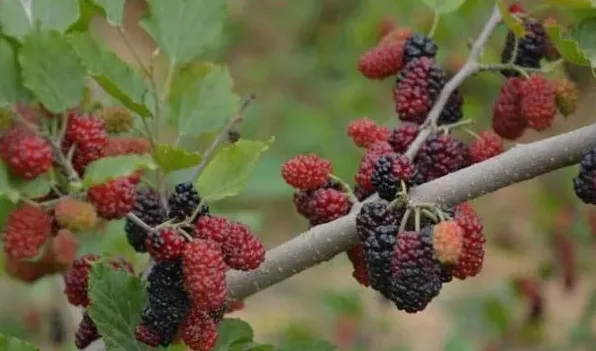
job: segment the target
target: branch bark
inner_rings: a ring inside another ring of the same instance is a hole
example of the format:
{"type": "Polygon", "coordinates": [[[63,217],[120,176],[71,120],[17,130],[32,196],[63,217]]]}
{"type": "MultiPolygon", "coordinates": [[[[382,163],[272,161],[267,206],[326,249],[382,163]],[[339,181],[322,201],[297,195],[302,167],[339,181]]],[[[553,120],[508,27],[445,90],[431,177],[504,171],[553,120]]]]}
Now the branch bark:
{"type": "MultiPolygon", "coordinates": [[[[583,128],[536,142],[514,147],[499,156],[466,168],[412,189],[410,194],[413,201],[439,203],[446,206],[451,206],[493,192],[497,190],[538,176],[545,173],[577,163],[580,159],[582,152],[588,148],[596,146],[596,123],[583,128]]],[[[361,204],[357,204],[350,214],[335,221],[317,226],[287,242],[267,252],[266,260],[256,271],[242,272],[233,271],[228,274],[228,282],[229,294],[232,299],[240,300],[278,283],[313,266],[329,260],[352,247],[358,240],[355,224],[355,219],[361,204]]]]}

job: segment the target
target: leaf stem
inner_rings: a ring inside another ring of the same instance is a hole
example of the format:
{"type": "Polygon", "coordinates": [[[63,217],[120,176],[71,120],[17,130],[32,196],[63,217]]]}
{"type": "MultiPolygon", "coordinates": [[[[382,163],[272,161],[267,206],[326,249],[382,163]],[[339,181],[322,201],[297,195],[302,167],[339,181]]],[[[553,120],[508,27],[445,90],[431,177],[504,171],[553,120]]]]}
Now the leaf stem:
{"type": "Polygon", "coordinates": [[[219,145],[223,143],[228,138],[228,133],[235,125],[243,120],[245,111],[252,101],[256,98],[255,94],[250,94],[244,101],[240,107],[236,115],[231,118],[227,124],[214,139],[208,148],[204,151],[202,160],[193,173],[191,179],[194,183],[199,177],[211,160],[215,153],[219,145]]]}
{"type": "Polygon", "coordinates": [[[427,36],[430,38],[433,38],[436,31],[438,27],[438,25],[440,21],[440,14],[435,11],[434,13],[433,22],[427,36]]]}

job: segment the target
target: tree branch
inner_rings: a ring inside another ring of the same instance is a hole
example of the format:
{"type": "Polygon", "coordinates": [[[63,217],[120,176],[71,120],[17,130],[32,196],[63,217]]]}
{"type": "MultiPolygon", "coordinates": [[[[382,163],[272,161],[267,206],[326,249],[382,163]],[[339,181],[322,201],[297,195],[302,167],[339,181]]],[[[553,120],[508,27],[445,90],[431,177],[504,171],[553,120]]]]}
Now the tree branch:
{"type": "MultiPolygon", "coordinates": [[[[584,149],[596,146],[596,123],[583,128],[536,142],[515,147],[494,158],[471,166],[433,181],[411,189],[411,200],[421,202],[437,202],[445,206],[449,206],[490,193],[502,188],[578,162],[584,149]]],[[[350,214],[335,221],[317,226],[287,242],[267,252],[265,261],[257,270],[248,272],[231,271],[228,275],[228,284],[230,299],[241,300],[320,263],[327,261],[350,248],[359,241],[355,225],[355,219],[361,204],[356,204],[350,214]]]]}

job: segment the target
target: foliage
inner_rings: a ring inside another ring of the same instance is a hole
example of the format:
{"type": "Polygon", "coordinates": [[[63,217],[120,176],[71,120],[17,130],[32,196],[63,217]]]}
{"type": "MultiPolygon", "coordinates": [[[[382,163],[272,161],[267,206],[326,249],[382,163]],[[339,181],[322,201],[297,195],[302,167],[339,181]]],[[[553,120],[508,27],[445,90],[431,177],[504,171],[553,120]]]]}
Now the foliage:
{"type": "MultiPolygon", "coordinates": [[[[344,121],[370,112],[374,120],[385,122],[387,98],[359,79],[352,59],[377,40],[377,25],[383,13],[402,13],[404,25],[433,31],[440,46],[466,50],[462,38],[444,34],[453,25],[478,27],[484,20],[475,15],[494,5],[490,2],[422,0],[424,16],[405,17],[421,6],[417,1],[389,3],[375,0],[365,5],[351,0],[342,5],[304,2],[286,4],[288,12],[268,19],[275,29],[313,18],[314,33],[291,27],[286,35],[300,36],[300,52],[266,49],[270,65],[261,65],[252,71],[221,63],[228,52],[217,47],[233,39],[243,41],[242,24],[227,20],[231,5],[226,0],[171,0],[166,7],[160,0],[150,0],[140,26],[159,46],[159,52],[148,65],[136,56],[134,65],[117,56],[89,27],[88,14],[101,15],[125,43],[132,47],[123,27],[125,0],[34,0],[5,0],[0,3],[0,75],[0,107],[10,108],[22,103],[37,103],[36,116],[49,115],[34,131],[51,145],[56,164],[33,180],[23,180],[10,171],[6,162],[0,162],[0,223],[3,227],[7,217],[17,205],[35,202],[52,209],[57,200],[53,193],[85,198],[88,188],[142,172],[141,182],[165,194],[181,177],[195,185],[206,204],[241,195],[251,200],[290,195],[279,176],[280,165],[287,156],[308,151],[338,160],[334,173],[344,178],[360,158],[346,147],[344,121]],[[91,161],[79,175],[73,168],[75,149],[61,147],[70,112],[78,109],[90,114],[106,104],[125,108],[135,118],[134,129],[110,138],[144,137],[152,146],[149,152],[106,156],[91,161]],[[247,108],[235,78],[266,96],[267,104],[256,103],[247,108]],[[327,11],[345,11],[341,23],[329,23],[327,11]],[[245,125],[239,141],[227,137],[241,122],[245,125]],[[165,79],[159,83],[157,68],[159,60],[165,61],[165,79]],[[416,17],[425,17],[424,23],[413,23],[416,17]],[[319,80],[307,80],[306,74],[319,80]]],[[[134,337],[147,298],[146,285],[141,278],[96,262],[89,275],[90,314],[108,350],[151,350],[134,337]]],[[[329,351],[337,349],[319,335],[307,341],[292,341],[281,347],[256,342],[251,325],[239,319],[225,318],[219,325],[216,351],[329,351]]],[[[545,27],[565,63],[596,69],[596,43],[593,38],[596,22],[596,13],[566,28],[554,22],[545,27]]],[[[513,328],[521,328],[510,307],[515,296],[508,289],[504,296],[487,293],[472,309],[491,338],[498,338],[513,328]]],[[[122,235],[125,219],[121,218],[77,235],[82,241],[78,254],[90,252],[137,258],[122,235]]],[[[463,106],[467,115],[475,116],[484,112],[482,108],[498,89],[494,79],[478,77],[462,88],[470,97],[463,106]]],[[[361,320],[367,312],[353,295],[327,294],[324,300],[342,318],[361,320]]],[[[587,344],[590,336],[585,326],[596,311],[595,298],[591,298],[582,318],[569,334],[571,345],[587,344]]],[[[519,17],[509,14],[507,1],[496,1],[507,27],[519,37],[525,33],[519,17]]],[[[445,342],[445,350],[472,350],[470,338],[461,329],[445,342]]],[[[37,348],[17,339],[0,335],[0,350],[33,350],[37,348]]],[[[595,8],[589,0],[553,1],[549,5],[582,10],[595,8]]],[[[261,58],[256,48],[248,48],[246,60],[252,68],[261,58]]],[[[237,211],[235,216],[257,223],[262,221],[254,213],[237,211]]],[[[463,59],[440,52],[439,59],[444,63],[463,59]]],[[[482,60],[488,62],[498,56],[498,50],[487,50],[482,60]]],[[[244,21],[262,21],[248,9],[244,21]]],[[[583,227],[575,230],[585,234],[591,229],[583,217],[583,227]]],[[[9,111],[15,121],[22,122],[21,112],[9,111]]]]}

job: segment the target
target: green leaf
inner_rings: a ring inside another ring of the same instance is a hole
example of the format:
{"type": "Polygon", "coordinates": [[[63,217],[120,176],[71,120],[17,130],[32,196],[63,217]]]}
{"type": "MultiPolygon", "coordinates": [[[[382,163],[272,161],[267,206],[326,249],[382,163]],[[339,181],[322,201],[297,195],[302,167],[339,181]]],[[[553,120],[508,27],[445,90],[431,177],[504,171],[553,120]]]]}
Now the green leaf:
{"type": "Polygon", "coordinates": [[[160,49],[164,51],[170,58],[172,65],[191,62],[202,54],[218,39],[222,32],[226,11],[226,0],[180,0],[164,2],[163,0],[148,0],[150,16],[141,21],[141,26],[155,39],[160,49]]]}
{"type": "Polygon", "coordinates": [[[26,36],[18,58],[22,69],[22,73],[25,86],[30,89],[43,105],[51,112],[58,113],[78,105],[83,98],[86,85],[86,72],[72,48],[63,36],[53,30],[48,32],[34,32],[26,36]]]}
{"type": "Polygon", "coordinates": [[[231,345],[237,343],[251,343],[254,337],[254,333],[250,325],[246,322],[240,319],[230,319],[226,318],[220,323],[218,330],[218,339],[213,351],[228,351],[231,345]]]}
{"type": "Polygon", "coordinates": [[[329,343],[325,341],[307,341],[303,342],[294,343],[279,350],[282,351],[300,351],[304,350],[313,351],[334,351],[338,349],[329,343]]]}
{"type": "Polygon", "coordinates": [[[266,141],[241,140],[222,149],[209,164],[205,169],[196,183],[197,188],[205,200],[214,201],[238,194],[240,192],[252,170],[256,165],[262,153],[266,151],[274,141],[274,137],[266,141]]]}
{"type": "Polygon", "coordinates": [[[136,340],[135,335],[135,329],[140,320],[140,313],[147,300],[146,288],[140,279],[121,269],[114,269],[103,263],[93,263],[89,276],[89,296],[92,303],[88,310],[102,337],[108,351],[139,351],[164,350],[164,348],[152,348],[136,340]]]}
{"type": "Polygon", "coordinates": [[[21,82],[18,64],[15,52],[10,44],[7,40],[2,38],[0,41],[0,77],[3,77],[0,81],[0,107],[4,107],[12,105],[18,101],[27,98],[27,93],[21,82]]]}
{"type": "Polygon", "coordinates": [[[565,60],[573,64],[583,66],[590,66],[591,64],[589,59],[582,50],[578,42],[556,24],[546,24],[545,27],[546,32],[561,55],[565,60]]]}
{"type": "Polygon", "coordinates": [[[166,172],[179,170],[191,167],[199,164],[202,158],[201,154],[196,152],[188,152],[182,149],[166,144],[160,144],[153,150],[153,159],[158,166],[166,172]]]}
{"type": "Polygon", "coordinates": [[[147,154],[148,155],[122,155],[102,158],[91,163],[86,168],[82,184],[86,187],[90,187],[94,185],[105,183],[116,178],[129,176],[137,170],[153,170],[157,168],[151,156],[147,154]]]}
{"type": "Polygon", "coordinates": [[[104,9],[107,22],[114,26],[119,26],[123,23],[123,19],[125,4],[125,0],[92,0],[96,5],[104,9]]]}
{"type": "Polygon", "coordinates": [[[0,335],[0,350],[5,351],[39,351],[39,348],[36,347],[29,343],[19,339],[1,334],[0,335]]]}
{"type": "Polygon", "coordinates": [[[144,103],[148,89],[144,81],[141,76],[115,54],[99,44],[92,36],[87,33],[73,33],[67,38],[89,72],[97,82],[106,92],[132,110],[144,117],[151,115],[151,113],[144,103]]]}
{"type": "Polygon", "coordinates": [[[509,29],[511,31],[518,37],[522,37],[525,33],[525,29],[522,23],[515,18],[511,13],[507,5],[503,0],[497,0],[497,5],[505,23],[509,29]]]}
{"type": "Polygon", "coordinates": [[[275,347],[274,345],[264,344],[260,344],[252,342],[239,341],[239,342],[234,343],[227,349],[230,351],[275,351],[275,347]]]}
{"type": "Polygon", "coordinates": [[[550,5],[569,8],[583,9],[592,8],[596,7],[594,1],[590,0],[546,0],[545,2],[550,5]]]}
{"type": "Polygon", "coordinates": [[[4,198],[9,200],[15,203],[20,199],[20,193],[13,188],[10,183],[9,173],[5,163],[0,161],[0,198],[4,198]]]}
{"type": "Polygon", "coordinates": [[[444,14],[456,11],[464,4],[466,0],[422,0],[424,4],[433,9],[436,13],[440,14],[444,14]]]}
{"type": "Polygon", "coordinates": [[[587,18],[582,20],[573,27],[572,32],[572,36],[578,43],[579,47],[583,54],[591,63],[591,67],[596,67],[596,39],[594,35],[596,28],[596,16],[591,18],[587,18]]]}
{"type": "Polygon", "coordinates": [[[170,120],[177,121],[180,137],[191,137],[214,131],[224,126],[237,112],[240,102],[240,97],[233,92],[233,81],[226,67],[221,65],[201,64],[194,64],[182,68],[177,71],[173,83],[169,101],[170,120]]]}
{"type": "Polygon", "coordinates": [[[14,181],[15,187],[21,194],[24,197],[31,199],[37,199],[42,197],[48,194],[51,190],[52,183],[49,171],[40,175],[34,179],[27,181],[19,179],[14,181]]]}
{"type": "Polygon", "coordinates": [[[34,31],[38,23],[40,30],[53,30],[63,32],[67,30],[71,25],[77,21],[80,15],[78,0],[2,0],[0,3],[0,22],[2,25],[4,33],[12,37],[21,38],[34,31]]]}

